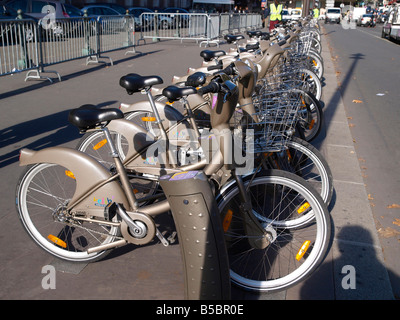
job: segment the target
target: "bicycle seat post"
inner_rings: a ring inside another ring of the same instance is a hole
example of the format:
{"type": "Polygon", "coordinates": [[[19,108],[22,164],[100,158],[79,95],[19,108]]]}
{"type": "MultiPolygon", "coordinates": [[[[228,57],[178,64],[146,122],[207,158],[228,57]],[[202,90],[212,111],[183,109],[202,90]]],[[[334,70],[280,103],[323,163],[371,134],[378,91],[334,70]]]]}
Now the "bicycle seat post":
{"type": "Polygon", "coordinates": [[[196,138],[199,139],[200,137],[200,132],[196,122],[194,114],[185,96],[182,99],[183,105],[187,112],[187,116],[189,119],[191,125],[196,135],[196,138]]]}
{"type": "Polygon", "coordinates": [[[144,89],[149,101],[151,107],[155,115],[156,121],[158,125],[161,132],[161,137],[166,139],[167,135],[164,126],[162,125],[162,121],[155,104],[154,99],[151,93],[151,87],[148,87],[144,89]]]}
{"type": "Polygon", "coordinates": [[[107,127],[106,126],[101,129],[103,132],[106,138],[109,143],[108,144],[110,148],[110,154],[112,158],[116,158],[119,157],[119,154],[115,146],[110,133],[107,127]]]}
{"type": "Polygon", "coordinates": [[[176,168],[177,167],[177,163],[175,161],[171,163],[170,159],[174,159],[174,157],[173,153],[169,147],[169,139],[166,131],[162,123],[162,121],[155,104],[154,99],[151,93],[151,87],[148,87],[144,89],[150,103],[152,109],[155,115],[156,121],[160,130],[160,133],[161,139],[165,141],[166,145],[166,150],[167,160],[165,165],[168,167],[176,168]]]}
{"type": "Polygon", "coordinates": [[[116,172],[117,172],[119,176],[124,190],[130,205],[135,211],[139,206],[135,195],[133,191],[128,177],[125,169],[122,163],[119,153],[116,148],[113,141],[110,132],[106,126],[101,128],[106,138],[109,143],[108,144],[110,148],[110,156],[114,159],[114,163],[116,168],[116,172]]]}

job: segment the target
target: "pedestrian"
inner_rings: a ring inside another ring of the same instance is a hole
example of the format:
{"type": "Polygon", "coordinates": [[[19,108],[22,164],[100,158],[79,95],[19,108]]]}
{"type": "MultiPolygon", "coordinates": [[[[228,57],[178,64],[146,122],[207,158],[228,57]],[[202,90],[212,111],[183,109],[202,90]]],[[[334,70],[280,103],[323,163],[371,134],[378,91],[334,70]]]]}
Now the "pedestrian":
{"type": "Polygon", "coordinates": [[[279,0],[274,0],[274,3],[270,4],[270,16],[269,31],[273,30],[278,23],[282,20],[282,12],[283,8],[282,4],[279,3],[279,0]]]}
{"type": "Polygon", "coordinates": [[[319,11],[318,6],[319,5],[315,4],[315,7],[313,11],[313,17],[317,19],[319,18],[319,11]]]}
{"type": "Polygon", "coordinates": [[[269,20],[270,10],[268,6],[267,5],[264,9],[262,22],[262,26],[268,29],[269,31],[269,20]]]}

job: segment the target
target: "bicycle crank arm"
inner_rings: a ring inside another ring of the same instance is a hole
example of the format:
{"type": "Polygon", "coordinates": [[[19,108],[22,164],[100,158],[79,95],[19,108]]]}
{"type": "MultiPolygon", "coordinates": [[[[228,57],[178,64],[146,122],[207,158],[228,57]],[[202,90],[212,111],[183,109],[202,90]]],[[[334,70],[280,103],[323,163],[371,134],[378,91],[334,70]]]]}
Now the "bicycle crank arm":
{"type": "Polygon", "coordinates": [[[138,245],[148,244],[154,237],[156,234],[156,227],[154,222],[152,218],[146,214],[138,212],[127,212],[120,204],[116,203],[116,208],[117,212],[122,219],[121,228],[121,232],[124,239],[131,243],[138,245]]]}

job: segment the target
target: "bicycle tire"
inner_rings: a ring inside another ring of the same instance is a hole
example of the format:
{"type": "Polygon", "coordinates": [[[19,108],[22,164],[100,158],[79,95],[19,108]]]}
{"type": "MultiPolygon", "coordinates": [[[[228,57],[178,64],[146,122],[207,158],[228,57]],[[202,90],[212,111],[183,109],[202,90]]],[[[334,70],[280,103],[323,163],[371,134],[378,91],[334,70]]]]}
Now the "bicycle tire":
{"type": "Polygon", "coordinates": [[[321,197],[328,207],[333,195],[333,177],[329,165],[319,150],[309,143],[302,139],[293,136],[291,139],[287,141],[287,149],[280,152],[268,154],[269,160],[268,158],[265,165],[270,169],[278,169],[294,173],[307,181],[321,196],[321,197]]]}
{"type": "Polygon", "coordinates": [[[270,170],[255,178],[247,177],[245,185],[253,201],[253,213],[266,230],[271,241],[269,245],[262,249],[252,248],[243,231],[243,224],[240,217],[237,213],[240,206],[239,191],[235,185],[222,191],[217,198],[224,229],[230,265],[230,274],[232,283],[247,290],[261,292],[274,292],[288,289],[310,276],[324,260],[331,242],[331,225],[330,216],[326,206],[317,192],[302,179],[291,173],[274,170],[270,170]],[[304,201],[308,203],[313,213],[313,219],[299,217],[298,209],[304,201]],[[274,220],[275,210],[279,210],[275,216],[286,216],[288,220],[274,220]],[[300,250],[308,244],[305,255],[300,250]],[[226,221],[228,216],[231,220],[228,225],[226,221]],[[294,220],[289,219],[292,215],[296,216],[294,220]]]}
{"type": "Polygon", "coordinates": [[[75,262],[93,262],[104,258],[112,249],[91,253],[87,253],[87,249],[103,244],[108,244],[114,241],[121,234],[118,226],[105,227],[95,223],[77,222],[64,210],[75,191],[76,185],[75,180],[66,174],[66,168],[58,165],[46,163],[41,163],[27,167],[21,176],[16,189],[16,208],[21,222],[24,228],[37,245],[47,252],[56,257],[65,260],[75,262]]]}
{"type": "MultiPolygon", "coordinates": [[[[92,157],[102,164],[111,171],[114,170],[114,161],[110,154],[110,150],[108,146],[108,142],[105,137],[102,131],[88,132],[81,138],[76,147],[76,149],[92,157]]],[[[144,175],[128,173],[133,190],[137,199],[152,195],[158,190],[158,182],[156,178],[152,177],[149,179],[144,175]]],[[[126,139],[120,134],[114,131],[110,131],[111,138],[113,139],[121,159],[123,160],[127,151],[128,145],[126,139]]],[[[145,203],[141,203],[143,206],[145,203]]]]}
{"type": "Polygon", "coordinates": [[[318,135],[321,131],[324,119],[323,118],[323,112],[322,107],[320,103],[311,92],[305,91],[301,91],[302,99],[302,104],[298,112],[299,117],[298,121],[299,125],[295,128],[303,130],[304,141],[310,142],[314,140],[318,135]]]}
{"type": "Polygon", "coordinates": [[[307,67],[312,71],[316,73],[320,80],[321,79],[322,79],[324,73],[324,69],[323,62],[320,57],[316,54],[314,52],[310,51],[307,56],[306,59],[306,67],[307,67]]]}
{"type": "Polygon", "coordinates": [[[322,96],[322,84],[320,79],[312,70],[305,68],[303,68],[299,70],[303,83],[303,87],[304,91],[306,91],[310,92],[314,95],[317,100],[320,100],[322,96]]]}

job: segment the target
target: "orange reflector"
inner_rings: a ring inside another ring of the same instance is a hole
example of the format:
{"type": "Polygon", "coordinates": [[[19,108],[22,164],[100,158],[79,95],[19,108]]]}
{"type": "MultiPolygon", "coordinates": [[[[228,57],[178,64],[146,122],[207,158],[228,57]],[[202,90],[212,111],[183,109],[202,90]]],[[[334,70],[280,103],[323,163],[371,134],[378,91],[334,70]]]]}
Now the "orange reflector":
{"type": "Polygon", "coordinates": [[[310,206],[311,205],[307,202],[305,203],[297,210],[298,214],[301,214],[307,210],[310,206]]]}
{"type": "Polygon", "coordinates": [[[152,122],[156,121],[156,118],[154,117],[142,117],[141,120],[145,122],[152,122]]]}
{"type": "Polygon", "coordinates": [[[310,245],[311,241],[307,240],[303,243],[303,244],[300,249],[296,255],[296,260],[298,260],[299,261],[304,255],[308,249],[310,245]]]}
{"type": "Polygon", "coordinates": [[[73,173],[71,171],[67,170],[65,171],[65,175],[73,179],[75,179],[75,177],[73,173]]]}
{"type": "Polygon", "coordinates": [[[315,124],[315,120],[313,119],[308,126],[308,129],[312,129],[315,124]]]}
{"type": "Polygon", "coordinates": [[[228,232],[226,231],[228,230],[231,223],[233,214],[232,210],[228,210],[224,218],[223,223],[223,228],[224,232],[228,232]]]}
{"type": "Polygon", "coordinates": [[[96,144],[93,148],[95,150],[97,150],[101,148],[107,143],[107,139],[103,139],[103,140],[96,144]]]}
{"type": "Polygon", "coordinates": [[[140,191],[138,189],[134,188],[133,190],[134,194],[138,193],[140,191]]]}
{"type": "Polygon", "coordinates": [[[293,158],[289,149],[286,150],[286,151],[288,158],[289,161],[292,161],[293,159],[293,158]]]}
{"type": "Polygon", "coordinates": [[[48,237],[49,240],[58,245],[62,247],[62,248],[66,248],[67,246],[66,242],[65,242],[57,237],[53,235],[49,234],[48,237]]]}
{"type": "Polygon", "coordinates": [[[313,59],[312,61],[315,66],[317,66],[317,62],[313,59]]]}

